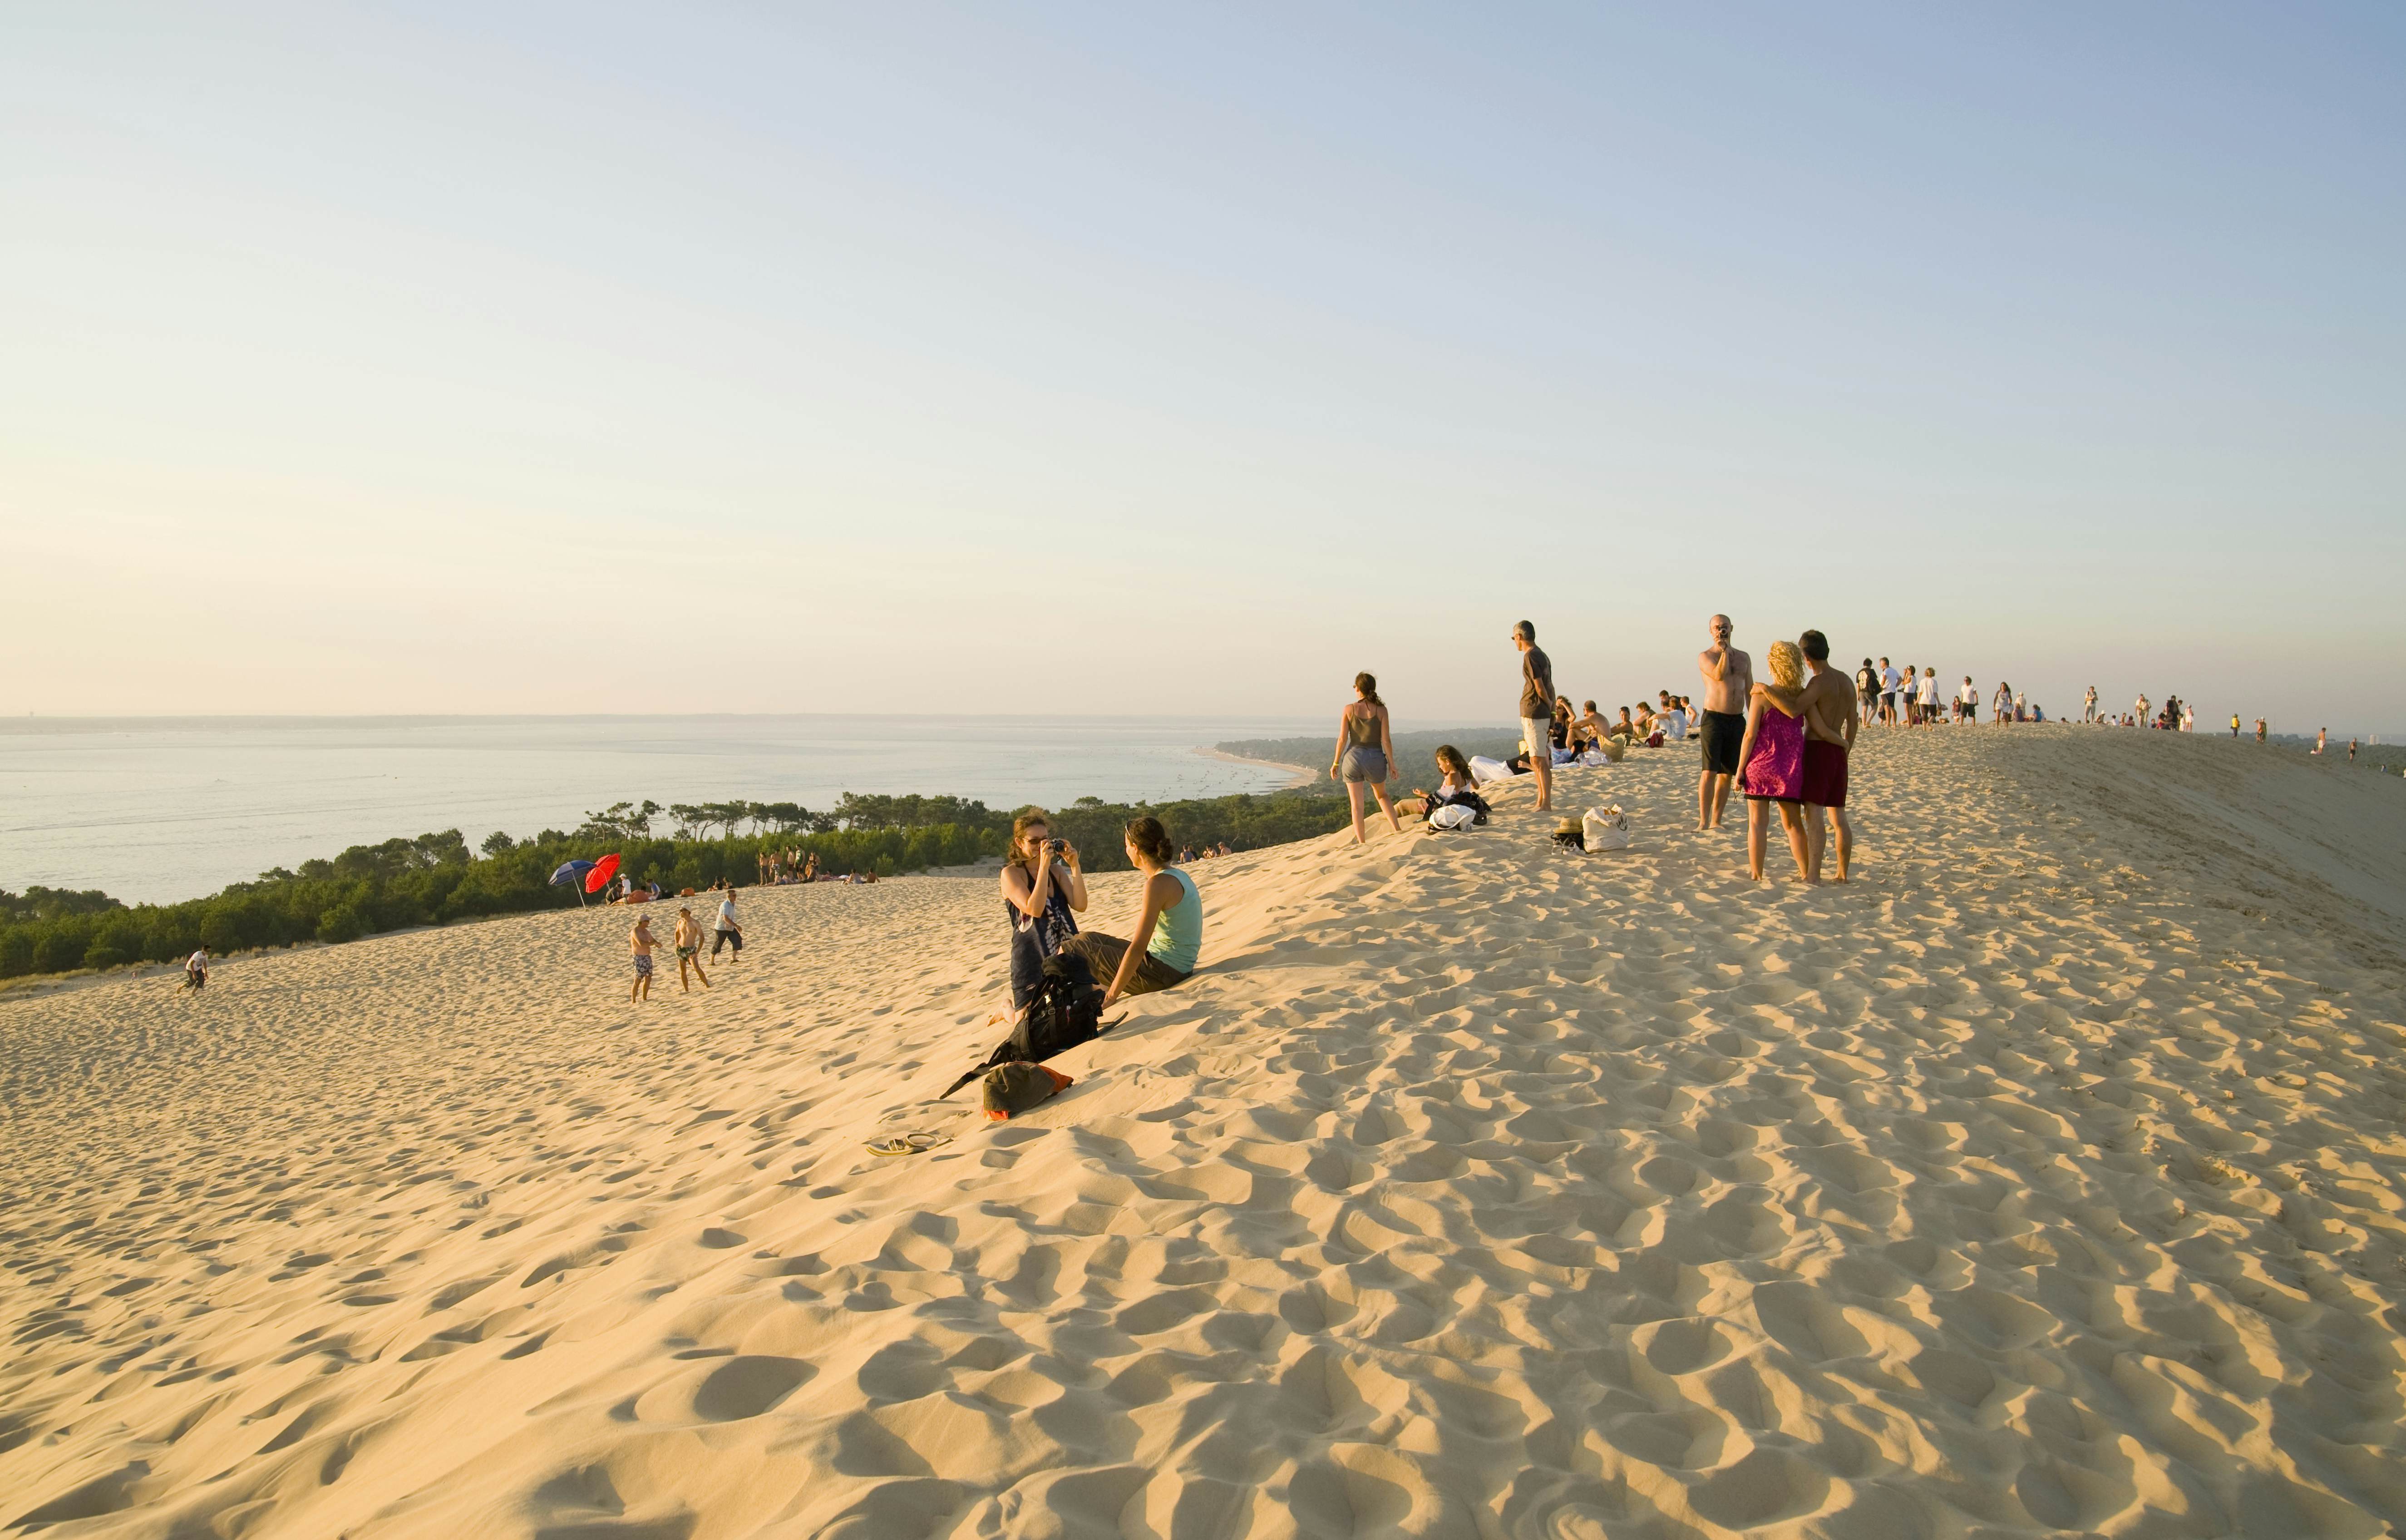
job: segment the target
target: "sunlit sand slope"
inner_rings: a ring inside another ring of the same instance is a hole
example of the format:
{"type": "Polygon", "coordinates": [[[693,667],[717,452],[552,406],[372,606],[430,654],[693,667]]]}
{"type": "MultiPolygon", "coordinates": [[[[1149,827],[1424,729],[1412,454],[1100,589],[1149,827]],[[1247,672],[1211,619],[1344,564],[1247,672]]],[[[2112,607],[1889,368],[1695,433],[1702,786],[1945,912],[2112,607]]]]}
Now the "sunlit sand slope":
{"type": "MultiPolygon", "coordinates": [[[[2371,1537],[2406,1521],[2406,1153],[2400,948],[2406,926],[2406,787],[2222,741],[2132,732],[1986,728],[1875,736],[1857,759],[1861,880],[1848,888],[1746,883],[1735,833],[1691,834],[1693,759],[1670,752],[1569,778],[1571,802],[1622,801],[1640,831],[1630,852],[1587,858],[1552,850],[1521,786],[1478,835],[1322,841],[1203,865],[1209,969],[1063,1061],[1075,1090],[1009,1126],[923,1102],[987,1043],[1003,926],[990,883],[922,880],[748,896],[754,947],[708,994],[626,1004],[622,915],[549,914],[231,962],[198,1001],[140,981],[0,1007],[6,1275],[0,1278],[0,1524],[71,1535],[706,1537],[764,1535],[1991,1536],[2073,1533],[2371,1537]],[[879,1160],[864,1139],[920,1128],[956,1136],[927,1155],[879,1160]]],[[[1124,931],[1132,886],[1102,879],[1089,922],[1124,931]]]]}

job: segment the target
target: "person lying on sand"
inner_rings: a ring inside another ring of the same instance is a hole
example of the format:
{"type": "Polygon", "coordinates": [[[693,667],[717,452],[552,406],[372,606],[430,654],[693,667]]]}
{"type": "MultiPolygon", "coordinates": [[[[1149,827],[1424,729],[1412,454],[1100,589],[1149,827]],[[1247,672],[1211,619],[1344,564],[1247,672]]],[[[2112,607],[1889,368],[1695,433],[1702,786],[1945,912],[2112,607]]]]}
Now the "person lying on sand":
{"type": "Polygon", "coordinates": [[[630,988],[630,1001],[647,1000],[653,975],[653,951],[657,943],[650,930],[649,915],[644,915],[637,921],[630,933],[630,947],[633,956],[635,977],[630,988]]]}
{"type": "Polygon", "coordinates": [[[1101,1008],[1106,1010],[1122,997],[1171,988],[1188,980],[1198,961],[1203,924],[1203,905],[1193,879],[1170,863],[1174,849],[1161,823],[1152,816],[1139,816],[1125,826],[1125,848],[1129,860],[1144,877],[1138,919],[1131,935],[1148,940],[1141,953],[1121,939],[1092,930],[1073,935],[1060,945],[1061,954],[1083,957],[1097,981],[1108,979],[1101,1008]]]}

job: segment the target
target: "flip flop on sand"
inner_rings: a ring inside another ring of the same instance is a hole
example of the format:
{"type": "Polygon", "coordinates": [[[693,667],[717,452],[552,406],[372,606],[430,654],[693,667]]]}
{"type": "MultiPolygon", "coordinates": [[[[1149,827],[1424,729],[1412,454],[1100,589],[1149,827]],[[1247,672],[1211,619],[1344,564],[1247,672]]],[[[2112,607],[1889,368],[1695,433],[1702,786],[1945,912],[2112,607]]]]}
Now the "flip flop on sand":
{"type": "Polygon", "coordinates": [[[953,1135],[924,1131],[866,1141],[866,1147],[874,1154],[882,1156],[899,1156],[923,1152],[951,1141],[953,1135]]]}

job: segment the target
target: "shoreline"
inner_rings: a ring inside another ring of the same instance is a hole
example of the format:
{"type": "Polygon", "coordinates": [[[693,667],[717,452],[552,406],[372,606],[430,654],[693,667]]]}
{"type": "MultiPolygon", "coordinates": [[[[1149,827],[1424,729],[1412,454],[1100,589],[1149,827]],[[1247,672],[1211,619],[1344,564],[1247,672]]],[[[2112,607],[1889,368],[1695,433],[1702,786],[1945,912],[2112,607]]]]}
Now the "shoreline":
{"type": "Polygon", "coordinates": [[[1272,792],[1282,792],[1315,784],[1319,777],[1309,767],[1229,754],[1215,747],[1198,744],[1194,751],[1197,756],[1230,763],[1274,769],[1289,772],[1291,779],[1280,787],[1271,788],[1272,792]]]}

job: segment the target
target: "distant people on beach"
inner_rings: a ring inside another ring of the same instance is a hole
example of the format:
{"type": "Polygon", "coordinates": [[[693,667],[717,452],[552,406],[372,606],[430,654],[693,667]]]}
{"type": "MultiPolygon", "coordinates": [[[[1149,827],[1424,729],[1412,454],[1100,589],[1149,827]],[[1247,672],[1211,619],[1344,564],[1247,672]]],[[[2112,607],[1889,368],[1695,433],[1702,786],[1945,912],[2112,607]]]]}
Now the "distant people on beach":
{"type": "Polygon", "coordinates": [[[201,947],[189,955],[184,964],[184,979],[182,988],[196,991],[204,989],[206,983],[209,959],[206,948],[201,947]]]}
{"type": "Polygon", "coordinates": [[[1801,800],[1804,803],[1810,881],[1820,881],[1833,822],[1836,829],[1835,882],[1849,882],[1853,833],[1846,811],[1849,757],[1860,726],[1855,693],[1828,664],[1829,644],[1819,629],[1807,629],[1797,640],[1809,674],[1800,700],[1804,709],[1801,800]]]}
{"type": "Polygon", "coordinates": [[[2316,756],[2324,754],[2328,744],[2328,728],[2324,727],[2318,731],[2315,743],[2311,753],[2316,756]]]}
{"type": "Polygon", "coordinates": [[[1128,941],[1096,930],[1073,934],[1059,945],[1062,954],[1082,957],[1098,982],[1106,981],[1102,1007],[1107,1010],[1120,998],[1168,989],[1186,982],[1197,966],[1203,930],[1203,902],[1192,878],[1171,862],[1171,841],[1158,820],[1148,815],[1130,820],[1124,831],[1125,850],[1131,864],[1143,875],[1137,922],[1130,934],[1145,942],[1140,952],[1128,941]]]}
{"type": "Polygon", "coordinates": [[[633,957],[634,978],[630,987],[630,1002],[648,999],[654,971],[653,952],[657,942],[650,930],[650,916],[646,914],[639,918],[630,931],[630,947],[633,957]]]}
{"type": "Polygon", "coordinates": [[[2083,723],[2095,723],[2098,719],[2099,691],[2093,683],[2087,689],[2084,699],[2083,723]]]}
{"type": "Polygon", "coordinates": [[[1879,673],[1872,658],[1866,657],[1854,675],[1854,683],[1858,699],[1859,715],[1865,720],[1875,720],[1877,709],[1879,687],[1879,673]]]}
{"type": "Polygon", "coordinates": [[[1701,728],[1702,739],[1698,830],[1720,827],[1734,778],[1738,772],[1753,684],[1750,657],[1733,645],[1734,624],[1728,615],[1717,614],[1708,618],[1709,645],[1698,655],[1698,669],[1705,685],[1701,728]]]}
{"type": "Polygon", "coordinates": [[[689,906],[680,906],[673,934],[673,943],[679,962],[681,991],[691,992],[688,973],[699,978],[705,991],[711,986],[702,968],[700,954],[701,929],[689,906]]]}
{"type": "Polygon", "coordinates": [[[1389,712],[1378,693],[1375,676],[1364,671],[1354,677],[1355,700],[1341,711],[1330,770],[1331,777],[1343,783],[1348,796],[1355,844],[1366,843],[1364,790],[1369,788],[1394,832],[1402,828],[1387,789],[1393,759],[1389,712]]]}
{"type": "Polygon", "coordinates": [[[1939,725],[1941,721],[1938,682],[1935,676],[1934,667],[1925,667],[1919,685],[1918,706],[1919,719],[1923,725],[1939,725]]]}
{"type": "Polygon", "coordinates": [[[2267,720],[2259,716],[2255,722],[2255,740],[2259,745],[2268,742],[2268,728],[2267,720]]]}
{"type": "Polygon", "coordinates": [[[1779,640],[1767,648],[1766,660],[1774,683],[1754,685],[1739,754],[1743,792],[1748,801],[1748,858],[1750,880],[1763,881],[1770,806],[1776,804],[1800,879],[1812,882],[1811,862],[1802,807],[1804,789],[1803,654],[1796,644],[1779,640]]]}
{"type": "Polygon", "coordinates": [[[1087,887],[1077,850],[1066,841],[1051,838],[1047,813],[1032,807],[1013,819],[1005,866],[998,878],[1012,928],[1010,975],[1012,1010],[1023,1010],[1042,982],[1042,963],[1079,932],[1075,915],[1087,908],[1087,887]]]}
{"type": "Polygon", "coordinates": [[[1884,726],[1896,726],[1898,719],[1898,695],[1902,676],[1887,657],[1881,657],[1878,676],[1880,690],[1878,721],[1884,726]]]}
{"type": "Polygon", "coordinates": [[[2013,706],[2014,697],[2009,683],[2001,682],[1992,699],[1992,721],[1997,724],[2005,724],[2013,720],[2013,706]]]}
{"type": "Polygon", "coordinates": [[[1519,700],[1524,752],[1531,773],[1536,776],[1538,812],[1551,812],[1551,704],[1556,695],[1552,667],[1547,655],[1536,646],[1534,624],[1526,619],[1517,622],[1510,636],[1521,657],[1522,687],[1519,700]]]}
{"type": "Polygon", "coordinates": [[[1955,697],[1954,707],[1955,719],[1958,723],[1976,725],[1980,699],[1980,693],[1972,676],[1967,674],[1955,697]]]}

